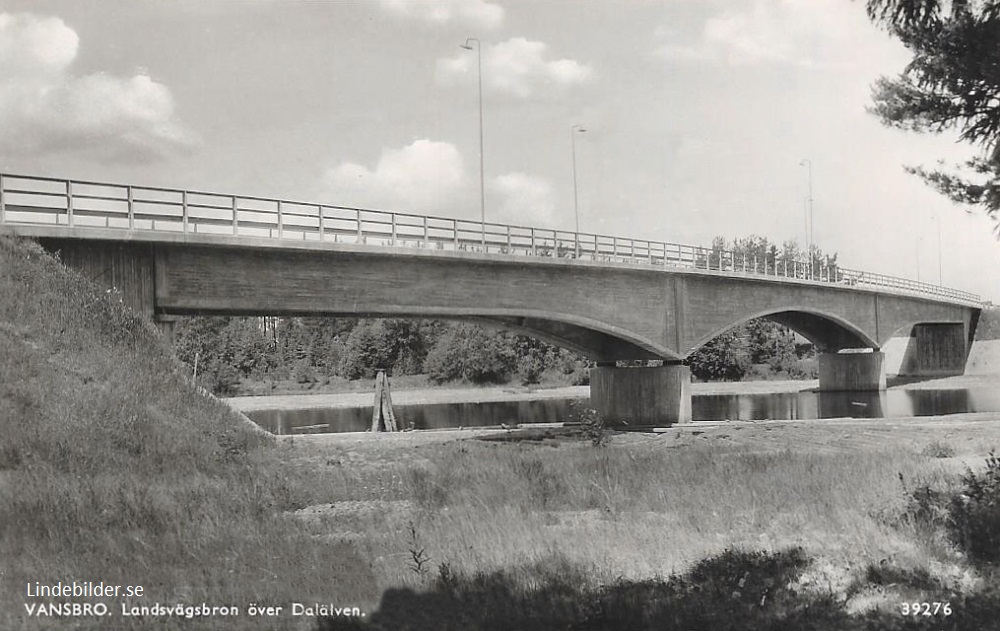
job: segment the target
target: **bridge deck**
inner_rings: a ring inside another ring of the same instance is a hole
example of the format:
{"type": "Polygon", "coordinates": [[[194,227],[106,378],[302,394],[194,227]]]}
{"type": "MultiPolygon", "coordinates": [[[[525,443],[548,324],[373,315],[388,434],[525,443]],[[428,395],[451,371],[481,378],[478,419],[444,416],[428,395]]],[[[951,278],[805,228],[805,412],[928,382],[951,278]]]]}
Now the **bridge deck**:
{"type": "Polygon", "coordinates": [[[384,211],[316,203],[163,188],[7,174],[0,174],[0,227],[33,226],[44,233],[47,227],[64,234],[68,230],[80,238],[106,238],[110,234],[142,235],[143,240],[175,241],[190,236],[192,241],[218,237],[220,242],[240,239],[249,244],[300,242],[321,247],[325,243],[364,247],[418,248],[422,250],[569,259],[599,263],[618,263],[769,278],[779,281],[808,281],[912,295],[976,306],[981,304],[979,296],[964,291],[896,277],[777,256],[755,257],[727,250],[649,240],[384,211]]]}

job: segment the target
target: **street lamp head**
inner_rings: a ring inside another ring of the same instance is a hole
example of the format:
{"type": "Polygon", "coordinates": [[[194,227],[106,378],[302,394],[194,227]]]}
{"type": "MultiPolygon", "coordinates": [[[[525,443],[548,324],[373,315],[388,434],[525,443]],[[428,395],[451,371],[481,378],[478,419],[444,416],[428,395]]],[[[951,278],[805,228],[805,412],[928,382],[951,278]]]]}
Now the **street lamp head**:
{"type": "Polygon", "coordinates": [[[807,159],[802,159],[799,164],[801,166],[807,166],[807,164],[811,164],[811,160],[807,159]]]}
{"type": "Polygon", "coordinates": [[[460,44],[460,48],[467,50],[473,50],[472,46],[470,46],[466,44],[462,44],[461,46],[460,44]]]}
{"type": "Polygon", "coordinates": [[[473,37],[470,37],[466,39],[465,43],[460,45],[460,48],[467,50],[474,50],[470,42],[476,42],[477,46],[480,43],[478,39],[473,37]]]}
{"type": "Polygon", "coordinates": [[[587,131],[582,125],[578,124],[572,126],[571,130],[580,133],[584,133],[587,131]]]}

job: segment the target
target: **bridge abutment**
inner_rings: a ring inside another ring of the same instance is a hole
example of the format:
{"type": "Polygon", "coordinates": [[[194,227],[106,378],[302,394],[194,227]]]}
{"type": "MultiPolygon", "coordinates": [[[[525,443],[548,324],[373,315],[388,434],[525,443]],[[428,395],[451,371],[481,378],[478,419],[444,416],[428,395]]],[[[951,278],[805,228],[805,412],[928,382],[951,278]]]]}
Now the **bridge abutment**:
{"type": "Polygon", "coordinates": [[[866,352],[824,353],[819,356],[819,391],[877,391],[886,389],[885,354],[880,351],[866,352]]]}
{"type": "Polygon", "coordinates": [[[680,363],[652,367],[619,367],[611,365],[599,365],[590,371],[590,391],[591,405],[610,423],[626,422],[632,425],[670,425],[691,422],[690,369],[680,363]]]}
{"type": "Polygon", "coordinates": [[[969,345],[967,339],[968,335],[966,326],[961,323],[928,323],[914,325],[906,338],[894,337],[888,341],[887,350],[895,351],[887,363],[887,373],[903,376],[922,377],[935,377],[959,375],[964,374],[969,345]]]}
{"type": "Polygon", "coordinates": [[[137,313],[153,319],[155,308],[155,269],[154,246],[147,243],[140,243],[71,239],[55,239],[47,238],[38,240],[45,249],[57,255],[65,265],[77,271],[103,289],[117,293],[125,304],[137,313]]]}

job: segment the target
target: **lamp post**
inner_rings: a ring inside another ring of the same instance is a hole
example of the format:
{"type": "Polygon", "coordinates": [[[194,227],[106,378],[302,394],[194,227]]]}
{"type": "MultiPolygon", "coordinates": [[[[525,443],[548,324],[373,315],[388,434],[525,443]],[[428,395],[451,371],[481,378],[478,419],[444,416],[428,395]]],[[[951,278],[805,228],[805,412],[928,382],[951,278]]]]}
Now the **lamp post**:
{"type": "Polygon", "coordinates": [[[580,232],[579,215],[578,192],[577,176],[576,157],[576,146],[575,141],[577,133],[585,133],[586,129],[581,124],[577,124],[572,126],[570,130],[571,134],[573,177],[574,199],[575,235],[574,239],[575,243],[575,254],[576,258],[580,258],[580,232]]]}
{"type": "Polygon", "coordinates": [[[810,265],[810,277],[813,273],[813,201],[812,178],[812,161],[809,159],[804,159],[799,162],[800,166],[806,166],[808,170],[808,195],[807,200],[808,210],[806,218],[806,231],[808,254],[810,265]]]}
{"type": "Polygon", "coordinates": [[[942,253],[942,238],[940,218],[935,214],[933,217],[937,226],[938,247],[939,279],[938,286],[943,286],[943,276],[942,253]]]}
{"type": "MultiPolygon", "coordinates": [[[[576,156],[576,148],[575,139],[577,133],[585,133],[586,129],[581,124],[576,124],[571,127],[572,160],[573,172],[574,200],[575,230],[578,236],[580,230],[579,217],[578,192],[576,156]]],[[[577,237],[577,242],[579,241],[579,237],[577,237]]]]}
{"type": "Polygon", "coordinates": [[[481,216],[482,238],[482,242],[485,249],[485,200],[484,155],[483,126],[483,102],[481,58],[481,43],[479,39],[472,37],[468,37],[466,41],[461,47],[466,50],[474,50],[470,43],[475,42],[477,55],[478,97],[479,123],[479,146],[480,180],[481,216]]]}

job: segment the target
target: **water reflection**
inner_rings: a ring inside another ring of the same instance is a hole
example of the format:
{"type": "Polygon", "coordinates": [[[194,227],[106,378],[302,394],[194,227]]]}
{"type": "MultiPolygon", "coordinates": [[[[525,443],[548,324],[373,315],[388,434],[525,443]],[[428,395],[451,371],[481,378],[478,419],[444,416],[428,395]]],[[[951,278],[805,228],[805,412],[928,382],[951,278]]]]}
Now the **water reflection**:
{"type": "MultiPolygon", "coordinates": [[[[474,403],[412,405],[402,405],[394,407],[398,428],[433,429],[465,427],[499,426],[503,424],[563,422],[567,418],[569,399],[545,399],[547,400],[474,403]]],[[[276,434],[286,434],[310,432],[350,432],[365,431],[371,427],[372,407],[362,408],[348,408],[301,410],[274,410],[250,412],[248,416],[264,428],[276,434]]]]}
{"type": "MultiPolygon", "coordinates": [[[[749,420],[837,418],[844,417],[867,418],[943,415],[967,412],[1000,412],[1000,392],[994,389],[954,389],[950,390],[895,390],[879,392],[803,392],[768,394],[718,395],[697,395],[692,398],[692,412],[694,420],[749,420]]],[[[426,429],[510,425],[521,423],[561,422],[567,420],[570,399],[546,399],[531,401],[444,404],[396,406],[397,424],[403,428],[426,429]]],[[[371,424],[371,407],[306,410],[283,410],[250,412],[248,416],[264,428],[277,434],[365,431],[371,424]]]]}

